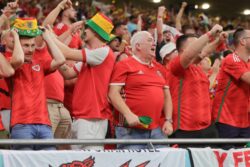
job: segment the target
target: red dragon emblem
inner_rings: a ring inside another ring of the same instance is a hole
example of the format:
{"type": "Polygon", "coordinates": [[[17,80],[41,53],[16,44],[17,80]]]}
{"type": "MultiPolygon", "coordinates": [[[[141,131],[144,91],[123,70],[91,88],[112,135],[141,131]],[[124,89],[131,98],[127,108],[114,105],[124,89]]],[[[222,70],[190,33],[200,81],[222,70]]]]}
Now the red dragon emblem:
{"type": "MultiPolygon", "coordinates": [[[[86,159],[82,161],[73,161],[70,163],[61,164],[60,167],[93,167],[95,163],[95,158],[91,156],[86,159]]],[[[52,167],[50,164],[49,167],[52,167]]]]}

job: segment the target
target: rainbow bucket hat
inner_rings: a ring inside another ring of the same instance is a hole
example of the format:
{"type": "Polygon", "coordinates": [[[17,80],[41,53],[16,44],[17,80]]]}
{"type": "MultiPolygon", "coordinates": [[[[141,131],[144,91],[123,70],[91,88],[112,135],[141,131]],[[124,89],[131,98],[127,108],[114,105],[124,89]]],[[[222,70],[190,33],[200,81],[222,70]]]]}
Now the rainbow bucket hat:
{"type": "Polygon", "coordinates": [[[110,41],[110,37],[111,31],[112,31],[114,27],[111,20],[108,17],[101,13],[98,13],[89,20],[87,20],[86,25],[92,29],[94,31],[103,39],[108,42],[110,41]]]}
{"type": "Polygon", "coordinates": [[[14,24],[12,28],[12,29],[16,29],[19,35],[21,36],[34,37],[38,36],[42,34],[42,32],[38,27],[37,20],[34,18],[17,18],[16,20],[15,18],[14,24]]]}

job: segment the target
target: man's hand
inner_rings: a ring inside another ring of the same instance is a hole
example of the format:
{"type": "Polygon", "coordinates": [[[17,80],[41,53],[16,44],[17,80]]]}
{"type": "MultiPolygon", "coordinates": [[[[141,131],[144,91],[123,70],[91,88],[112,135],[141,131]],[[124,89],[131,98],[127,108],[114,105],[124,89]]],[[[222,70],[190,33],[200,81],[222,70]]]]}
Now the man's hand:
{"type": "Polygon", "coordinates": [[[70,28],[70,30],[73,35],[78,32],[83,28],[85,22],[83,21],[79,21],[74,23],[73,23],[70,28]]]}
{"type": "Polygon", "coordinates": [[[219,35],[223,30],[223,27],[218,24],[216,24],[210,31],[211,35],[215,36],[214,37],[219,35]]]}
{"type": "Polygon", "coordinates": [[[164,13],[166,9],[165,6],[160,6],[158,9],[158,17],[163,17],[164,13]]]}
{"type": "Polygon", "coordinates": [[[132,113],[130,113],[126,115],[125,114],[125,118],[129,126],[136,126],[141,124],[141,123],[138,116],[131,112],[132,113]]]}
{"type": "Polygon", "coordinates": [[[182,4],[181,8],[187,8],[185,7],[189,4],[186,2],[182,2],[182,4]]]}
{"type": "Polygon", "coordinates": [[[2,10],[2,13],[8,18],[14,14],[15,14],[18,7],[18,0],[14,2],[7,3],[6,7],[2,10]]]}
{"type": "Polygon", "coordinates": [[[221,34],[220,32],[220,37],[219,38],[220,42],[223,42],[227,40],[228,38],[228,33],[226,32],[222,32],[221,34]]]}
{"type": "Polygon", "coordinates": [[[15,40],[18,39],[19,39],[19,34],[18,36],[17,30],[13,29],[10,31],[15,40]]]}
{"type": "Polygon", "coordinates": [[[163,125],[162,130],[164,134],[169,136],[170,135],[173,133],[173,128],[172,123],[168,122],[170,121],[165,121],[163,125]]]}
{"type": "Polygon", "coordinates": [[[62,10],[67,9],[71,7],[72,7],[72,3],[71,0],[65,0],[61,1],[58,5],[58,8],[59,6],[62,10]]]}
{"type": "Polygon", "coordinates": [[[51,36],[49,30],[46,28],[44,27],[40,29],[43,31],[42,36],[45,41],[47,41],[50,37],[51,36]]]}

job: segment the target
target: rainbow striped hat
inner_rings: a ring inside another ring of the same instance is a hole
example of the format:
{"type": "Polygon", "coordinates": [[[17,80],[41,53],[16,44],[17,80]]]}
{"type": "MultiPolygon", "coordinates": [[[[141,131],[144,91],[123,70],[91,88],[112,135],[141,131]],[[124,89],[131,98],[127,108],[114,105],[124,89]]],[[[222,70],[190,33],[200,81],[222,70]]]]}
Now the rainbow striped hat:
{"type": "Polygon", "coordinates": [[[108,42],[110,41],[110,35],[113,28],[114,27],[111,20],[108,17],[101,13],[97,13],[96,15],[91,18],[91,19],[86,22],[86,25],[96,32],[101,38],[108,42]]]}
{"type": "Polygon", "coordinates": [[[16,20],[15,18],[14,24],[12,28],[17,30],[18,34],[21,36],[35,37],[41,35],[42,33],[42,32],[38,27],[37,20],[34,18],[17,18],[16,20]]]}

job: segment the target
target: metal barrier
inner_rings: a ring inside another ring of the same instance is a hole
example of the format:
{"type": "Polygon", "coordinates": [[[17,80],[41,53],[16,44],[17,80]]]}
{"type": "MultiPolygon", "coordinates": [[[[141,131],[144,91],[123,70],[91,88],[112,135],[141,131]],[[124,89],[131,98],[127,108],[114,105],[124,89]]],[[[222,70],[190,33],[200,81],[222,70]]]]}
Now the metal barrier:
{"type": "Polygon", "coordinates": [[[246,143],[250,142],[250,138],[245,139],[247,138],[241,139],[243,138],[227,139],[200,139],[195,138],[191,139],[87,139],[89,140],[83,139],[0,139],[0,145],[28,145],[26,144],[33,145],[61,145],[68,144],[72,145],[91,144],[223,144],[228,143],[232,144],[241,143],[246,143]]]}

